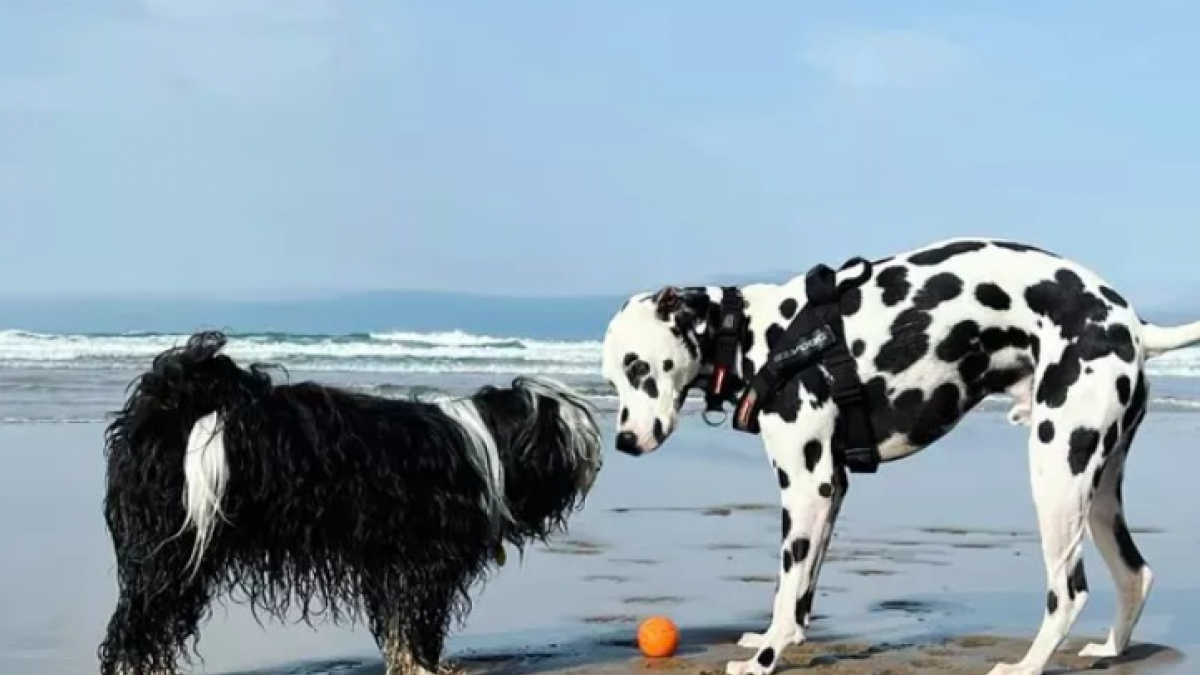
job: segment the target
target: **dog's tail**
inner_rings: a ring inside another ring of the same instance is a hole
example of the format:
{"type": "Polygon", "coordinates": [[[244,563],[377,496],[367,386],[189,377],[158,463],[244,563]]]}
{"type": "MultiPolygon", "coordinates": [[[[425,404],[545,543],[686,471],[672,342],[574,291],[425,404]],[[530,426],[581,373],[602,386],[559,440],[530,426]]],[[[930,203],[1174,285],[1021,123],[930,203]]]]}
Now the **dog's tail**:
{"type": "Polygon", "coordinates": [[[1178,326],[1160,326],[1142,321],[1141,332],[1148,358],[1152,358],[1179,349],[1200,344],[1200,321],[1178,326]]]}
{"type": "Polygon", "coordinates": [[[148,497],[139,502],[128,495],[149,495],[156,490],[172,492],[182,503],[184,517],[179,532],[192,530],[194,539],[188,566],[194,574],[222,515],[221,504],[229,478],[223,430],[224,413],[251,401],[270,384],[269,376],[255,368],[244,370],[220,352],[227,342],[225,334],[213,331],[194,334],[185,345],[164,351],[155,358],[150,368],[133,382],[131,395],[106,432],[109,467],[109,498],[127,509],[149,508],[148,497]],[[163,485],[131,485],[149,476],[163,476],[163,485]]]}

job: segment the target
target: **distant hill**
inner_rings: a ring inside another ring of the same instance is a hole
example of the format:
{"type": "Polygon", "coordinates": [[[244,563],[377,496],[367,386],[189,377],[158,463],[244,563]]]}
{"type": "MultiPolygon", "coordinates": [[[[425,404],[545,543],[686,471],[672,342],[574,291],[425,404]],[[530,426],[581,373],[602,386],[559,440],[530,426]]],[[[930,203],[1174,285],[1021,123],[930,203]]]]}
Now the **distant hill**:
{"type": "Polygon", "coordinates": [[[425,331],[461,330],[472,333],[554,339],[600,339],[609,318],[624,299],[617,297],[541,298],[492,297],[468,294],[424,292],[372,292],[317,298],[259,301],[147,298],[0,299],[0,327],[51,333],[189,332],[198,328],[218,328],[241,332],[277,332],[319,334],[344,334],[394,329],[425,331]]]}

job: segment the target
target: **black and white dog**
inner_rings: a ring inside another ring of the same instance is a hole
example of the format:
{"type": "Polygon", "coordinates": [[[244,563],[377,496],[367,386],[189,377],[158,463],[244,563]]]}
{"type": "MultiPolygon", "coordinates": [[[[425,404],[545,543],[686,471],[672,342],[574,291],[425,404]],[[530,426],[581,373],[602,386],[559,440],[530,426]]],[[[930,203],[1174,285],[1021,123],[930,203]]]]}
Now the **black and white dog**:
{"type": "MultiPolygon", "coordinates": [[[[987,395],[1009,393],[1016,402],[1010,420],[1031,427],[1028,458],[1050,589],[1042,625],[1026,656],[1017,664],[996,664],[991,674],[1040,675],[1089,597],[1081,558],[1084,533],[1089,532],[1109,568],[1118,591],[1119,607],[1106,642],[1084,648],[1083,655],[1112,657],[1125,651],[1152,583],[1152,573],[1133,542],[1123,515],[1121,485],[1126,454],[1147,407],[1146,359],[1200,341],[1200,323],[1166,329],[1141,321],[1130,304],[1100,277],[1076,263],[1027,245],[999,240],[954,239],[873,262],[855,262],[836,274],[839,281],[860,280],[842,293],[833,313],[841,316],[845,345],[856,367],[875,448],[883,462],[904,458],[940,439],[987,395]]],[[[780,285],[758,284],[729,290],[718,287],[669,287],[632,296],[609,323],[603,346],[603,374],[620,395],[617,448],[637,456],[657,449],[676,427],[687,390],[713,377],[713,343],[726,293],[742,296],[746,324],[730,376],[743,391],[807,302],[805,276],[780,285]]],[[[780,576],[768,631],[742,636],[739,645],[756,650],[753,659],[728,663],[728,674],[771,673],[784,647],[804,641],[816,581],[848,483],[845,465],[830,451],[840,410],[830,399],[829,370],[821,364],[814,377],[791,379],[757,414],[759,430],[781,487],[783,530],[780,576]]]]}
{"type": "Polygon", "coordinates": [[[119,599],[99,652],[102,675],[146,675],[168,673],[194,649],[199,624],[218,595],[230,594],[279,619],[294,609],[306,623],[320,614],[335,621],[365,619],[385,656],[389,675],[425,673],[438,669],[446,632],[470,610],[468,592],[507,542],[519,548],[565,528],[568,515],[582,503],[601,467],[600,437],[590,405],[565,386],[549,381],[518,378],[510,388],[485,387],[468,398],[430,402],[374,397],[313,383],[275,384],[261,367],[242,368],[220,351],[227,341],[221,333],[198,333],[183,346],[163,352],[133,384],[132,394],[106,432],[107,486],[105,513],[117,560],[119,599]]]}

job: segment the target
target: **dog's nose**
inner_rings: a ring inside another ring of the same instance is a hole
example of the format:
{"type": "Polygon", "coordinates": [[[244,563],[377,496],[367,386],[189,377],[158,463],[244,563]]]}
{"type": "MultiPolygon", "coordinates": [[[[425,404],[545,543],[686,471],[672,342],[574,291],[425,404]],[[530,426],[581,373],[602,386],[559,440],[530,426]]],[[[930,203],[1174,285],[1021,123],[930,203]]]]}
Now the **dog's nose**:
{"type": "Polygon", "coordinates": [[[617,434],[616,441],[616,450],[630,454],[640,454],[637,437],[633,432],[624,431],[617,434]]]}

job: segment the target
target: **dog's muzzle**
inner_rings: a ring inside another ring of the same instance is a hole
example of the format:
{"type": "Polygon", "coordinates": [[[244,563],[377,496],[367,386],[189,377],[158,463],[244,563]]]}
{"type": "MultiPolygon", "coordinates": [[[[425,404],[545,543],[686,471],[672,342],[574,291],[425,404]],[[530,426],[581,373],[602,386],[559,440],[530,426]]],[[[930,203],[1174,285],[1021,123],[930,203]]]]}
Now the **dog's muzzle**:
{"type": "Polygon", "coordinates": [[[617,434],[615,445],[616,449],[621,452],[633,455],[640,455],[641,451],[638,446],[638,442],[637,435],[632,432],[624,431],[617,434]]]}

